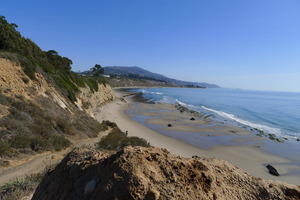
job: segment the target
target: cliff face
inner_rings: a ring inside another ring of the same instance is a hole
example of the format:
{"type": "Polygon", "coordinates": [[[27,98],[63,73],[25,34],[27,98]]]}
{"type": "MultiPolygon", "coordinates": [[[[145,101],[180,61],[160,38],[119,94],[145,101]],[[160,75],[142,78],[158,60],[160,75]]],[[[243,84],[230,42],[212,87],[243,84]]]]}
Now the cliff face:
{"type": "Polygon", "coordinates": [[[198,158],[186,158],[170,154],[167,150],[153,147],[148,148],[142,147],[127,147],[118,152],[106,153],[95,150],[82,149],[78,149],[68,154],[56,168],[48,172],[38,187],[32,199],[34,200],[67,199],[79,200],[80,199],[116,199],[146,199],[150,200],[185,199],[209,199],[213,200],[220,199],[224,200],[259,199],[280,199],[284,200],[295,199],[300,199],[300,187],[279,182],[263,180],[252,176],[225,161],[216,159],[198,158]]]}
{"type": "MultiPolygon", "coordinates": [[[[41,73],[36,73],[36,81],[29,79],[22,69],[22,67],[13,62],[9,60],[0,58],[0,89],[2,93],[10,97],[22,96],[28,100],[34,100],[36,96],[43,96],[49,98],[57,103],[61,107],[66,110],[72,113],[73,110],[76,109],[73,104],[60,93],[54,86],[47,82],[41,73]]],[[[115,97],[114,93],[109,85],[98,84],[99,92],[92,92],[89,87],[80,88],[80,91],[77,95],[77,100],[75,103],[80,110],[86,110],[92,117],[93,115],[91,110],[103,105],[108,102],[112,101],[115,97]]]]}
{"type": "MultiPolygon", "coordinates": [[[[30,79],[21,66],[16,62],[6,59],[0,58],[0,157],[13,157],[17,154],[24,153],[40,152],[50,150],[58,150],[70,146],[69,137],[75,136],[78,138],[95,137],[104,128],[93,117],[92,110],[114,99],[114,93],[109,85],[98,84],[98,90],[92,92],[89,86],[77,88],[81,91],[77,92],[77,100],[73,104],[65,93],[64,95],[50,73],[48,74],[38,69],[34,74],[35,79],[30,79]]],[[[72,79],[67,81],[72,83],[72,79]]]]}
{"type": "Polygon", "coordinates": [[[106,84],[107,85],[102,84],[98,84],[98,88],[99,88],[98,92],[94,92],[94,93],[88,88],[80,88],[80,92],[77,95],[77,101],[74,103],[77,105],[80,110],[83,110],[87,112],[90,116],[94,117],[93,111],[99,107],[115,99],[115,95],[110,85],[106,84]]]}
{"type": "Polygon", "coordinates": [[[71,112],[73,110],[72,103],[65,98],[62,94],[55,89],[55,87],[48,83],[45,79],[42,74],[36,72],[36,81],[31,80],[24,72],[23,68],[19,65],[7,59],[0,58],[0,72],[1,76],[0,83],[0,87],[1,93],[9,97],[14,98],[23,96],[24,100],[29,100],[33,101],[37,96],[42,96],[50,98],[54,101],[61,107],[71,112]]]}

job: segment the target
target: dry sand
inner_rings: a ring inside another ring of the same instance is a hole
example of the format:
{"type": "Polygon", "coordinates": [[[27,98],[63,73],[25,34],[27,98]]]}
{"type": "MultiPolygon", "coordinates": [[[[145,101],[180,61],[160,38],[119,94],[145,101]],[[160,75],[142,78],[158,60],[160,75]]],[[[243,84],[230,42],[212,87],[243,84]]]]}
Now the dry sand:
{"type": "MultiPolygon", "coordinates": [[[[300,185],[300,175],[284,175],[277,177],[269,174],[265,166],[266,163],[271,163],[278,170],[280,174],[286,174],[296,169],[298,170],[299,166],[294,165],[288,160],[278,156],[269,154],[254,146],[246,145],[219,145],[207,150],[196,147],[174,138],[162,135],[139,123],[131,119],[128,114],[125,113],[126,110],[132,110],[132,106],[140,106],[140,103],[132,102],[131,96],[123,92],[117,91],[116,92],[118,99],[112,102],[107,104],[95,111],[95,116],[98,121],[109,120],[117,123],[121,130],[128,131],[128,136],[137,136],[146,139],[153,146],[164,148],[168,149],[171,152],[181,156],[190,157],[195,155],[205,157],[213,157],[225,160],[241,168],[252,175],[262,178],[267,179],[283,181],[289,183],[300,185]]],[[[183,121],[187,118],[184,114],[178,115],[173,113],[169,113],[170,118],[164,121],[158,120],[148,120],[149,124],[161,123],[174,122],[175,120],[179,121],[177,126],[178,130],[194,132],[197,123],[204,124],[210,121],[194,122],[183,121]],[[185,127],[188,122],[191,129],[186,129],[185,127]]],[[[213,131],[207,127],[206,131],[211,133],[212,137],[216,134],[220,134],[223,130],[228,134],[233,133],[232,131],[238,132],[238,134],[245,135],[250,134],[245,130],[237,127],[225,126],[219,123],[218,131],[213,131]]],[[[170,109],[164,105],[147,105],[146,107],[155,109],[166,110],[164,115],[167,115],[170,109]]],[[[151,114],[151,109],[146,114],[144,110],[139,114],[145,114],[149,116],[158,116],[154,113],[151,114]]]]}

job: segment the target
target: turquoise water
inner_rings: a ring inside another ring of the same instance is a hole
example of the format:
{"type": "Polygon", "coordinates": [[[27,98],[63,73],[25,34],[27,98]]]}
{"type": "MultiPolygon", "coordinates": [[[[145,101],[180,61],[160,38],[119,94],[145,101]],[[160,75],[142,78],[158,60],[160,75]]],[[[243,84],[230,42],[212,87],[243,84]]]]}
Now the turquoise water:
{"type": "Polygon", "coordinates": [[[148,98],[150,101],[172,103],[179,103],[189,108],[203,113],[212,115],[217,120],[224,121],[249,128],[250,129],[255,128],[263,131],[266,133],[271,133],[276,135],[294,140],[300,137],[300,93],[282,92],[253,91],[247,90],[221,89],[203,89],[181,88],[152,88],[148,89],[135,89],[134,92],[142,92],[145,98],[148,98]]]}

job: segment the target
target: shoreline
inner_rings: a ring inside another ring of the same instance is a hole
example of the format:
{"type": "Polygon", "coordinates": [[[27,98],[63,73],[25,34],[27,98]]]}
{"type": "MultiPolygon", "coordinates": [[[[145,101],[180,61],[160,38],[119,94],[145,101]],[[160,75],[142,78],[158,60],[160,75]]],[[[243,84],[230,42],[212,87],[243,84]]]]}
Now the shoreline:
{"type": "MultiPolygon", "coordinates": [[[[169,136],[163,135],[136,121],[131,119],[132,117],[128,112],[132,111],[135,106],[142,105],[142,103],[132,102],[132,96],[127,92],[115,90],[118,99],[96,110],[95,115],[96,119],[100,121],[105,120],[116,122],[122,131],[128,131],[128,135],[140,137],[146,139],[152,146],[165,148],[172,153],[187,157],[191,157],[196,155],[202,157],[213,157],[227,161],[239,167],[250,174],[261,178],[282,181],[293,184],[300,185],[300,174],[292,174],[293,170],[300,167],[295,165],[289,160],[273,154],[267,153],[260,149],[246,145],[215,145],[211,148],[205,149],[200,148],[169,136]],[[265,165],[269,163],[272,164],[282,175],[278,177],[269,174],[265,165]]],[[[148,110],[154,107],[157,104],[146,104],[148,110]]],[[[217,131],[222,133],[222,128],[217,131]]],[[[211,137],[216,137],[213,133],[211,137]]],[[[134,113],[137,114],[146,114],[144,113],[134,113]]],[[[182,127],[184,133],[184,127],[182,127]]],[[[177,116],[172,116],[176,118],[177,116]]]]}

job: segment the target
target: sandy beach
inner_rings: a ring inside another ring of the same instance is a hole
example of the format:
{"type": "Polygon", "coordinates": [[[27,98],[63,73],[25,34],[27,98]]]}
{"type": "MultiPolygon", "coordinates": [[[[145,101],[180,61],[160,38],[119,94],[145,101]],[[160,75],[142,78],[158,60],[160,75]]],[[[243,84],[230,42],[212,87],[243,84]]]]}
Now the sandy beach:
{"type": "Polygon", "coordinates": [[[229,162],[239,167],[254,176],[266,179],[282,181],[293,184],[300,185],[300,174],[295,172],[300,172],[299,165],[296,165],[289,160],[276,155],[272,155],[263,151],[259,148],[261,144],[261,140],[246,130],[242,128],[224,124],[218,124],[214,123],[213,127],[209,118],[203,119],[197,118],[194,121],[190,120],[191,116],[186,113],[180,113],[172,104],[145,104],[132,101],[132,97],[127,93],[116,90],[117,100],[103,106],[95,111],[95,116],[98,121],[107,120],[116,122],[122,131],[127,131],[129,136],[137,136],[146,139],[152,146],[164,148],[175,154],[186,157],[198,156],[218,158],[229,162]],[[207,137],[223,138],[231,134],[239,134],[241,137],[229,143],[235,145],[223,145],[211,144],[203,139],[202,144],[204,148],[198,148],[201,144],[196,145],[192,145],[170,136],[161,134],[148,126],[166,126],[162,129],[169,133],[183,132],[188,134],[197,133],[202,126],[201,132],[204,132],[203,138],[207,137]],[[277,177],[269,174],[265,164],[272,164],[282,176],[277,177]],[[136,120],[131,119],[137,115],[146,117],[146,124],[140,123],[136,120]],[[245,141],[253,141],[248,145],[244,145],[245,141]],[[170,123],[173,127],[166,127],[170,123]]]}

